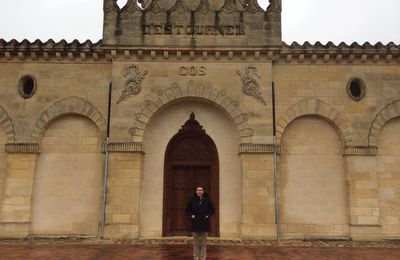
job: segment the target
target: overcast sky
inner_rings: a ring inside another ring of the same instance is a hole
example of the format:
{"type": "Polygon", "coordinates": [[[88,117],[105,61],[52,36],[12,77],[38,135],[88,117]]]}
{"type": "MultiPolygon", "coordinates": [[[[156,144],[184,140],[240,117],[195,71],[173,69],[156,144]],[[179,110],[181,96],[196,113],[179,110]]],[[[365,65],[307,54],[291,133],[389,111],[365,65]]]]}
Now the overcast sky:
{"type": "MultiPolygon", "coordinates": [[[[288,43],[295,41],[301,42],[308,41],[312,42],[319,41],[323,43],[330,41],[337,43],[343,41],[350,43],[355,42],[363,43],[367,41],[374,43],[380,41],[384,43],[393,42],[400,45],[400,0],[283,0],[283,40],[288,43]]],[[[51,38],[57,41],[64,39],[71,42],[74,38],[82,41],[89,39],[95,42],[102,38],[102,21],[103,17],[102,8],[102,0],[0,0],[0,38],[10,40],[14,38],[20,41],[26,38],[31,41],[38,39],[45,41],[51,38]]],[[[260,5],[267,6],[267,0],[260,0],[260,5]]],[[[118,0],[123,4],[126,0],[118,0]]]]}

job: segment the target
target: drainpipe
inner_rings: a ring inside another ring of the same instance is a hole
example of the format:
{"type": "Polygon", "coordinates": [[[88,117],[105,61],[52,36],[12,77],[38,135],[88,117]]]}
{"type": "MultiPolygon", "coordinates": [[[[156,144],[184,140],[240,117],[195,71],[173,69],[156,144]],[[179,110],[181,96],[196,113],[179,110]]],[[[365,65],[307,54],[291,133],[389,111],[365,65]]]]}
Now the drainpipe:
{"type": "Polygon", "coordinates": [[[274,161],[274,188],[275,208],[275,221],[277,232],[277,238],[278,244],[280,241],[280,227],[279,206],[279,199],[278,186],[277,165],[277,156],[276,135],[276,121],[275,100],[275,85],[273,80],[272,83],[272,106],[273,126],[273,141],[274,161]]]}
{"type": "Polygon", "coordinates": [[[107,193],[108,182],[109,168],[109,147],[110,125],[111,103],[112,83],[112,81],[109,86],[108,105],[108,109],[107,128],[105,146],[105,154],[104,175],[104,186],[103,190],[102,209],[102,215],[100,232],[99,237],[100,239],[104,239],[104,230],[106,219],[106,215],[107,193]]]}

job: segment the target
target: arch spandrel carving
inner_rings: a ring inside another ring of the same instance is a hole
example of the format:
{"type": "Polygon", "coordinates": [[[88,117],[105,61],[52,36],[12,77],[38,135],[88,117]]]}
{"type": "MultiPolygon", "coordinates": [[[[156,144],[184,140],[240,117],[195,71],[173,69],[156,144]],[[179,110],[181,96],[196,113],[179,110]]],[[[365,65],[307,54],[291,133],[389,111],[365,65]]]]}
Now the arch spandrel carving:
{"type": "Polygon", "coordinates": [[[133,127],[129,130],[130,134],[136,137],[141,141],[143,138],[144,131],[152,116],[165,106],[174,102],[178,102],[181,100],[198,100],[211,103],[221,108],[232,120],[236,125],[241,138],[253,137],[254,130],[250,126],[248,122],[248,115],[241,110],[239,101],[227,95],[226,91],[215,88],[209,85],[207,86],[200,85],[193,81],[189,81],[187,85],[181,85],[177,83],[172,83],[170,87],[166,89],[160,89],[154,92],[152,97],[146,100],[142,105],[141,111],[135,114],[133,127]]]}
{"type": "Polygon", "coordinates": [[[38,118],[32,131],[32,138],[35,143],[39,143],[39,140],[45,130],[50,123],[60,117],[71,114],[76,114],[84,116],[92,120],[97,126],[100,131],[104,134],[106,130],[107,124],[105,119],[98,109],[94,105],[87,101],[79,97],[67,97],[55,102],[44,111],[38,118]]]}
{"type": "Polygon", "coordinates": [[[310,99],[306,99],[297,103],[285,111],[282,115],[277,122],[277,127],[276,140],[278,145],[280,145],[282,136],[284,131],[290,123],[297,118],[304,116],[311,115],[319,116],[328,120],[335,125],[335,127],[339,130],[342,141],[344,146],[349,146],[352,141],[352,130],[348,121],[345,117],[329,105],[320,100],[310,99]]]}
{"type": "Polygon", "coordinates": [[[11,119],[8,114],[0,104],[0,126],[4,131],[6,135],[7,141],[9,143],[14,143],[15,141],[15,132],[14,125],[11,119]]]}
{"type": "Polygon", "coordinates": [[[382,109],[378,112],[370,127],[368,138],[369,146],[377,146],[378,144],[377,139],[378,141],[378,136],[383,126],[389,121],[395,118],[400,117],[400,100],[396,100],[388,104],[382,109]]]}

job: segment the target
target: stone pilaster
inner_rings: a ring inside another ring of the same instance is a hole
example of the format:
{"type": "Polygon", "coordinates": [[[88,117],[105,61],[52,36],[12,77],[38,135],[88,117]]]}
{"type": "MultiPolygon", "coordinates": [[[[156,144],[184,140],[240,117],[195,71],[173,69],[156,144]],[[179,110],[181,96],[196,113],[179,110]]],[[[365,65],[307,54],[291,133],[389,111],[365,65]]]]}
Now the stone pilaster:
{"type": "Polygon", "coordinates": [[[242,202],[243,206],[242,221],[242,238],[247,239],[271,239],[275,238],[276,234],[274,203],[274,190],[273,167],[273,154],[265,152],[263,153],[259,152],[253,153],[241,153],[242,169],[242,202]]]}
{"type": "Polygon", "coordinates": [[[130,239],[139,238],[139,196],[141,181],[143,158],[143,152],[111,152],[109,160],[109,173],[107,199],[105,235],[106,238],[130,239]]]}
{"type": "Polygon", "coordinates": [[[352,148],[347,147],[345,150],[348,178],[349,190],[349,206],[351,230],[351,238],[354,240],[378,240],[382,238],[382,234],[380,222],[380,212],[378,184],[378,178],[376,168],[376,158],[372,155],[376,154],[376,148],[366,147],[363,149],[362,147],[352,148]]]}
{"type": "Polygon", "coordinates": [[[5,190],[1,208],[0,227],[0,237],[24,237],[28,236],[30,232],[32,209],[32,196],[33,182],[37,159],[37,150],[33,144],[20,145],[7,144],[8,149],[7,160],[7,166],[6,170],[7,174],[5,182],[5,190]]]}

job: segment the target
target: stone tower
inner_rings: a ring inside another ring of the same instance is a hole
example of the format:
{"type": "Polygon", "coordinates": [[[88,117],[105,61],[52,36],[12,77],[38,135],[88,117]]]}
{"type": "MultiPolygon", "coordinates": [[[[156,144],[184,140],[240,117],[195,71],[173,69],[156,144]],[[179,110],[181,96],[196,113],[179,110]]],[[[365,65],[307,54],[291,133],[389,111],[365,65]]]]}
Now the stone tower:
{"type": "Polygon", "coordinates": [[[261,47],[281,45],[281,0],[270,0],[270,4],[266,11],[258,5],[257,0],[153,0],[142,1],[130,0],[121,10],[115,0],[104,0],[104,12],[103,45],[141,46],[237,46],[249,46],[261,47]]]}

